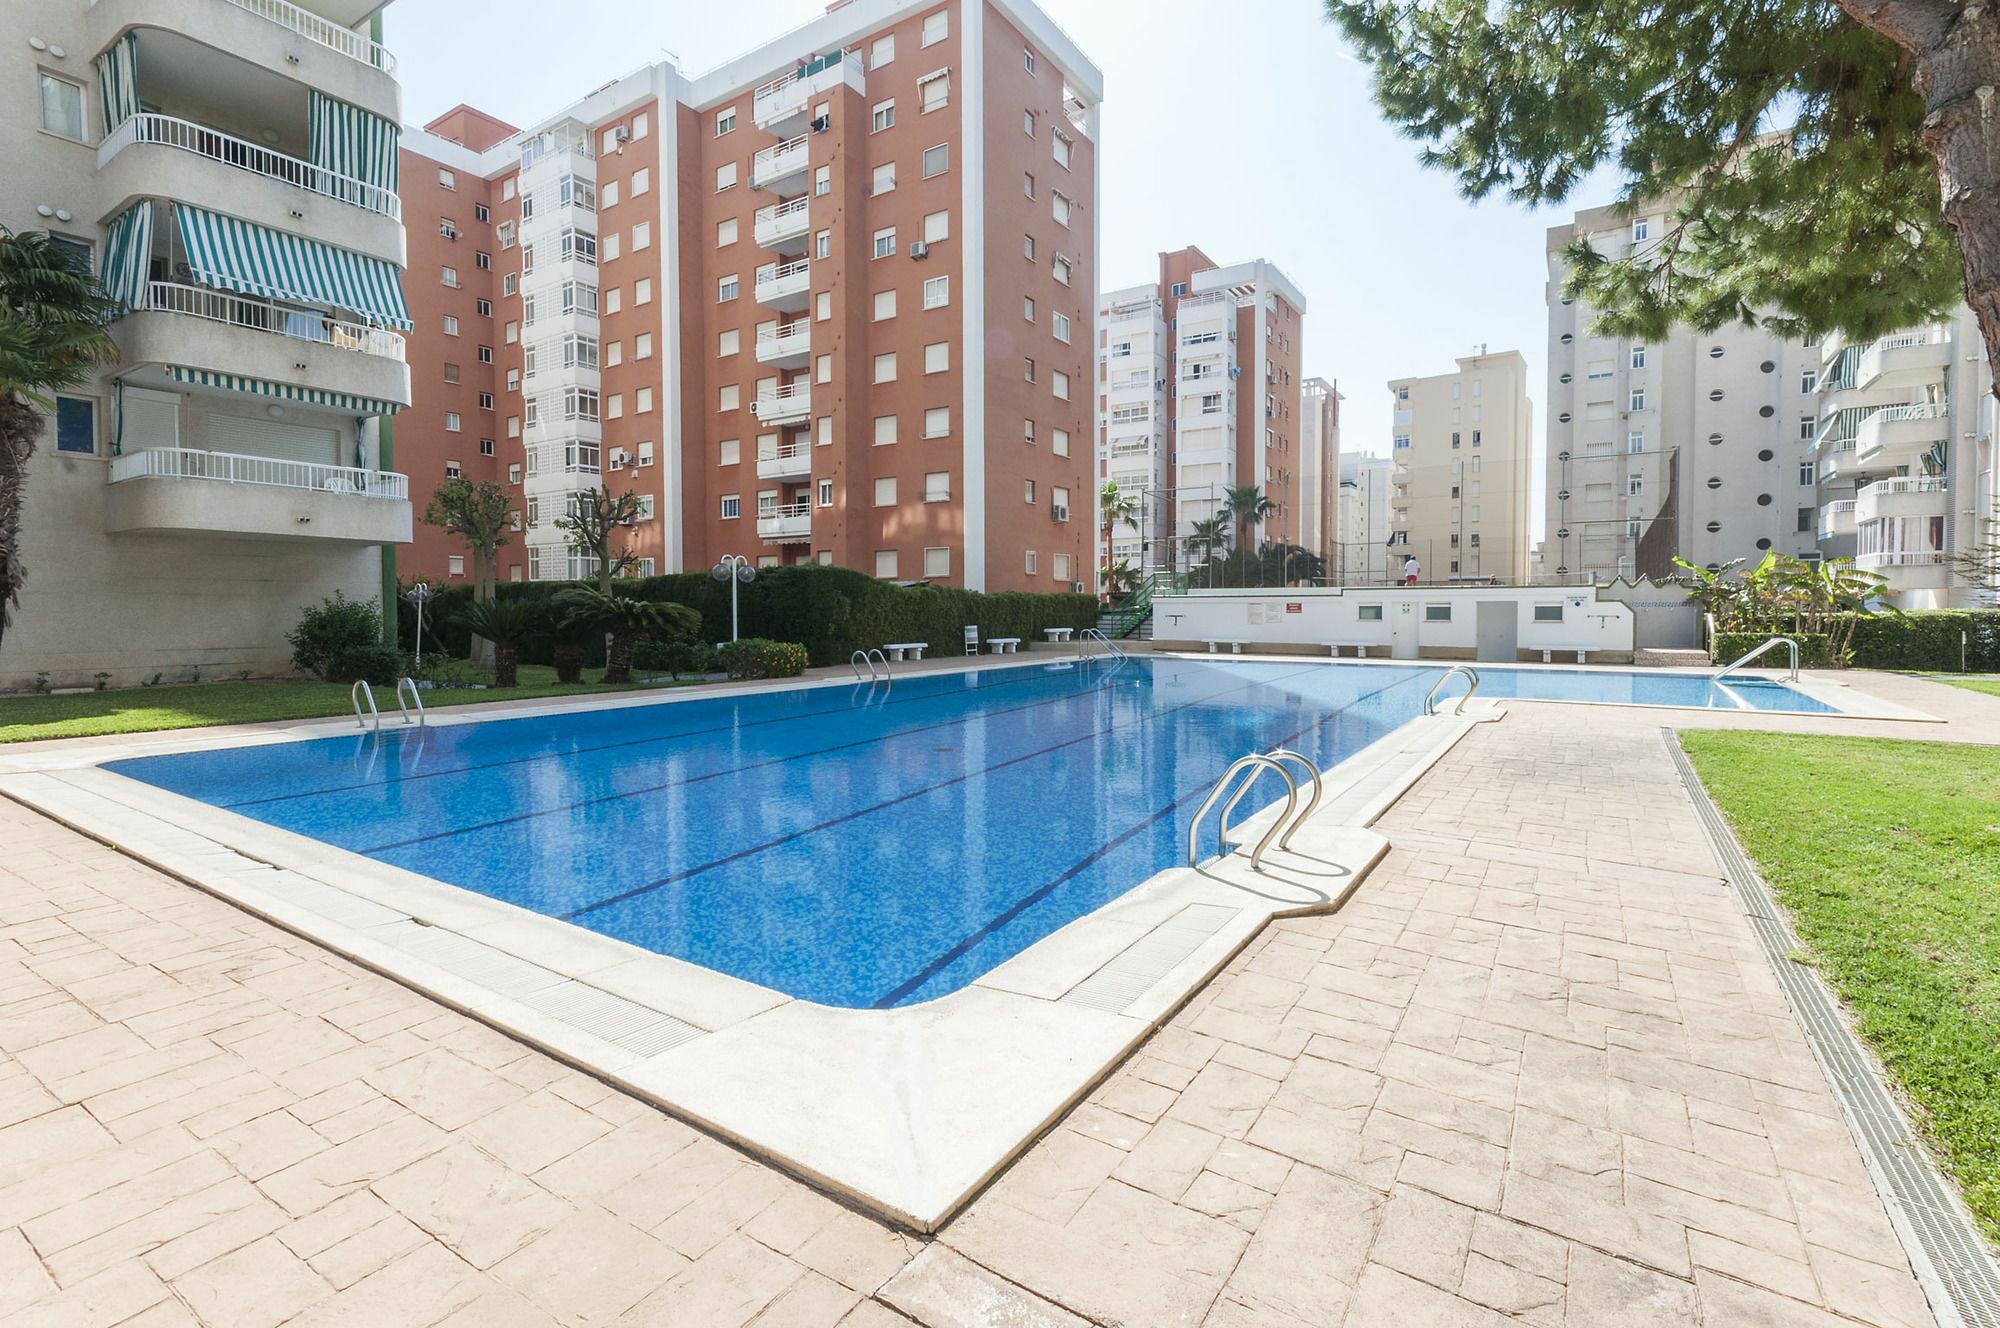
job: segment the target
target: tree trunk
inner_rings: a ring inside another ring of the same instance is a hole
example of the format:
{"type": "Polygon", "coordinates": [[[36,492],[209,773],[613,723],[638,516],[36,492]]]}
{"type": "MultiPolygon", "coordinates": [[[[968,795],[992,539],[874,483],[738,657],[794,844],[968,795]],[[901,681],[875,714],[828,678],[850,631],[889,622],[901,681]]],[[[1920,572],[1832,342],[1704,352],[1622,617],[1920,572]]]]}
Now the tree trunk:
{"type": "Polygon", "coordinates": [[[501,643],[495,642],[493,646],[494,687],[499,688],[512,688],[518,685],[517,665],[518,647],[514,642],[501,643]]]}
{"type": "Polygon", "coordinates": [[[609,634],[607,649],[607,666],[601,682],[607,684],[628,684],[632,681],[631,666],[634,638],[631,632],[615,630],[609,634]]]}
{"type": "Polygon", "coordinates": [[[1986,3],[1959,4],[1949,0],[1839,0],[1842,9],[1858,22],[1888,38],[1909,55],[1913,87],[1923,99],[1926,113],[1919,136],[1937,164],[1944,220],[1954,231],[1960,247],[1966,300],[1977,320],[1991,363],[2000,364],[2000,14],[1986,3]]]}
{"type": "Polygon", "coordinates": [[[0,640],[10,622],[26,577],[20,554],[20,533],[28,470],[42,426],[40,415],[28,404],[10,394],[0,398],[0,640]]]}

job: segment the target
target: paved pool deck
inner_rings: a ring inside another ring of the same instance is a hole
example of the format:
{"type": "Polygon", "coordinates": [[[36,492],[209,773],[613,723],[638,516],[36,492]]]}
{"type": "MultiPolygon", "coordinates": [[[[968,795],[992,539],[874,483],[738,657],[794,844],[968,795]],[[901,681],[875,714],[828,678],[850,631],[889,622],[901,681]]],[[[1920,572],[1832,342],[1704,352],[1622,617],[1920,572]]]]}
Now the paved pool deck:
{"type": "Polygon", "coordinates": [[[836,1325],[1097,1325],[1321,1328],[1387,1325],[1927,1325],[1933,1321],[1815,1061],[1714,861],[1659,735],[1663,723],[2000,743],[2000,699],[1910,678],[1859,674],[1838,681],[1948,721],[1937,725],[1508,702],[1505,721],[1477,726],[1377,823],[1393,847],[1339,914],[1274,923],[1159,1033],[930,1242],[892,1230],[509,1038],[11,803],[0,802],[0,1322],[17,1325],[836,1325]]]}

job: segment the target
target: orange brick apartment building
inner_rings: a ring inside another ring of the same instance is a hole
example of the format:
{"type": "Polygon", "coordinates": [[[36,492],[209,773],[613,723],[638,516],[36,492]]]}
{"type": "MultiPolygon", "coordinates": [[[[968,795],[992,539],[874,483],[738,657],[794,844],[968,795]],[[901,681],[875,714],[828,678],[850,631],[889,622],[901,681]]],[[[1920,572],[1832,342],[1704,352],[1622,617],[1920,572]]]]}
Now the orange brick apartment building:
{"type": "MultiPolygon", "coordinates": [[[[501,579],[556,579],[588,573],[553,525],[573,493],[603,484],[647,503],[632,539],[647,571],[699,569],[732,552],[772,565],[819,560],[884,576],[986,589],[1060,589],[1095,583],[1093,322],[1097,263],[1097,69],[1026,0],[847,0],[807,26],[696,79],[662,63],[615,81],[525,131],[462,106],[403,138],[401,192],[407,231],[413,405],[394,422],[396,456],[419,514],[447,473],[499,482],[518,498],[522,529],[500,555],[501,579]]],[[[403,574],[453,578],[469,573],[458,541],[420,523],[403,574]]]]}

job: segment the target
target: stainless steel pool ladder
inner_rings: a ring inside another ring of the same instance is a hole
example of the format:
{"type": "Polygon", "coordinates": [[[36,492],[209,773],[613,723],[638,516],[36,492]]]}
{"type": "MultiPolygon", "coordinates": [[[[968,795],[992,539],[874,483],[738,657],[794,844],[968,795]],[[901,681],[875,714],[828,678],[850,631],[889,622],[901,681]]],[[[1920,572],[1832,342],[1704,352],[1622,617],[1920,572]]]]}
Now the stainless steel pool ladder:
{"type": "Polygon", "coordinates": [[[1102,646],[1107,653],[1120,659],[1129,658],[1128,653],[1099,628],[1088,627],[1081,630],[1077,636],[1078,652],[1079,658],[1085,655],[1084,645],[1094,642],[1102,646]]]}
{"type": "Polygon", "coordinates": [[[379,731],[381,724],[380,715],[375,702],[370,684],[364,679],[357,679],[350,691],[350,700],[357,718],[357,726],[365,730],[369,727],[369,720],[372,716],[375,730],[379,731]],[[362,703],[365,699],[367,706],[367,715],[363,714],[362,703]]]}
{"type": "Polygon", "coordinates": [[[426,714],[417,684],[413,678],[405,676],[397,681],[396,698],[403,715],[403,719],[406,724],[413,722],[422,727],[426,725],[426,714]],[[407,689],[410,703],[404,704],[404,694],[407,689]],[[411,710],[414,706],[415,718],[412,722],[411,710]]]}
{"type": "Polygon", "coordinates": [[[1462,714],[1464,704],[1476,694],[1480,685],[1480,677],[1477,670],[1465,665],[1456,665],[1447,671],[1431,688],[1425,699],[1423,712],[1427,717],[1440,713],[1436,701],[1438,694],[1454,676],[1462,675],[1468,680],[1468,690],[1458,698],[1452,712],[1454,716],[1462,714]]]}
{"type": "Polygon", "coordinates": [[[1723,667],[1713,675],[1712,680],[1718,682],[1757,659],[1774,648],[1783,645],[1789,656],[1789,666],[1788,681],[1795,682],[1799,681],[1800,653],[1798,642],[1791,637],[1774,636],[1723,667]]]}
{"type": "Polygon", "coordinates": [[[850,665],[857,681],[863,680],[863,667],[867,668],[866,679],[872,684],[876,682],[893,682],[893,676],[889,661],[884,651],[878,648],[867,650],[855,650],[850,657],[850,665]]]}
{"type": "Polygon", "coordinates": [[[1220,813],[1218,825],[1220,850],[1228,852],[1230,815],[1266,768],[1275,771],[1287,787],[1285,807],[1260,837],[1251,850],[1251,870],[1262,873],[1262,856],[1275,839],[1281,849],[1287,846],[1294,832],[1319,804],[1323,790],[1321,772],[1311,760],[1292,750],[1279,748],[1267,753],[1254,753],[1237,759],[1218,779],[1190,822],[1188,838],[1188,866],[1193,867],[1199,863],[1199,834],[1201,823],[1226,793],[1230,794],[1220,813]],[[1312,794],[1302,809],[1299,805],[1297,783],[1286,766],[1287,762],[1301,766],[1312,780],[1312,794]]]}

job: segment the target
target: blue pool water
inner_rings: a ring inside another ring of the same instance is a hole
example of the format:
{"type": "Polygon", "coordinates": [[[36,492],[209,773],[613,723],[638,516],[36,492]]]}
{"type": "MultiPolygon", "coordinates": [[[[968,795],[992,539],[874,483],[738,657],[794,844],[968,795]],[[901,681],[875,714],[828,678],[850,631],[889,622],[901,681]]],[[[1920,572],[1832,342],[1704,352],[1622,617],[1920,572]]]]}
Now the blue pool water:
{"type": "MultiPolygon", "coordinates": [[[[909,676],[888,688],[810,688],[133,759],[107,769],[300,834],[808,1000],[842,1007],[900,1007],[953,992],[1051,932],[1183,859],[1187,822],[1214,778],[1236,756],[1285,744],[1330,767],[1415,716],[1441,668],[1137,658],[909,676]]],[[[1483,669],[1481,695],[1823,712],[1830,708],[1779,684],[1748,682],[1718,688],[1704,678],[1578,670],[1483,669]]]]}

